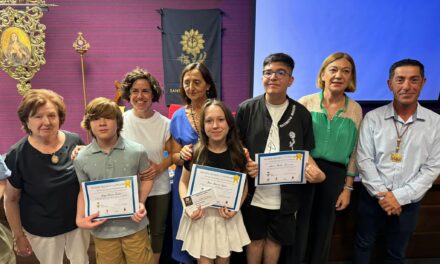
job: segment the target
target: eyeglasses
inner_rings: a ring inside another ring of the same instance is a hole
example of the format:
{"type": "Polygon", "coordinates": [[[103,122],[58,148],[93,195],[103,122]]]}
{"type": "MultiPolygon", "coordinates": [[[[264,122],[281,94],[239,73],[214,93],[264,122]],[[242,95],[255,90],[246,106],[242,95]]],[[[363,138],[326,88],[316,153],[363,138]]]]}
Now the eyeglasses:
{"type": "Polygon", "coordinates": [[[274,71],[270,70],[263,70],[263,75],[265,78],[269,78],[274,74],[276,75],[274,76],[281,78],[289,75],[291,74],[286,71],[286,70],[281,69],[279,70],[274,71]]]}

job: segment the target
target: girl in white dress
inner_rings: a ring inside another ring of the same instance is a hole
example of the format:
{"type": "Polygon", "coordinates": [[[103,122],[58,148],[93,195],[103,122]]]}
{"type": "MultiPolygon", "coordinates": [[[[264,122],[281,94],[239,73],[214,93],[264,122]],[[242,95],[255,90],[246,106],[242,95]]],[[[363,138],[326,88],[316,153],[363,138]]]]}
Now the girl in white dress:
{"type": "MultiPolygon", "coordinates": [[[[229,259],[231,251],[242,252],[244,246],[250,243],[249,237],[246,231],[240,210],[236,212],[231,211],[226,208],[210,208],[200,209],[194,211],[190,216],[186,211],[182,216],[179,228],[177,235],[177,239],[182,240],[183,244],[182,250],[186,250],[189,254],[198,260],[198,263],[229,263],[229,259]]],[[[208,100],[203,107],[200,118],[195,116],[192,117],[200,120],[200,129],[200,139],[198,144],[194,148],[193,160],[185,163],[181,178],[179,185],[179,193],[184,207],[183,197],[187,196],[188,186],[190,175],[190,169],[193,163],[203,165],[242,172],[246,172],[246,167],[247,157],[238,136],[233,116],[230,110],[221,102],[217,100],[208,100]]],[[[245,184],[242,200],[243,202],[247,194],[247,184],[245,184]]]]}

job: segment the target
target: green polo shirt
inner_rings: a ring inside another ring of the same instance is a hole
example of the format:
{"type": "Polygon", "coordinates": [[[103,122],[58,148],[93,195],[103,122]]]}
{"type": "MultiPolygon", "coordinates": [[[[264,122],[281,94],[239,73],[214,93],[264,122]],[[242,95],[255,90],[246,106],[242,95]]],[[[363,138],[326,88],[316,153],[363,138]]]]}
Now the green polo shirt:
{"type": "MultiPolygon", "coordinates": [[[[127,176],[137,175],[149,166],[148,156],[144,146],[133,141],[119,137],[118,141],[108,154],[101,151],[95,139],[83,149],[79,153],[77,157],[74,161],[75,168],[79,182],[109,179],[127,176]]],[[[146,216],[140,223],[136,223],[129,218],[122,218],[110,219],[92,231],[92,235],[100,239],[118,238],[133,234],[145,228],[148,222],[146,216]]]]}

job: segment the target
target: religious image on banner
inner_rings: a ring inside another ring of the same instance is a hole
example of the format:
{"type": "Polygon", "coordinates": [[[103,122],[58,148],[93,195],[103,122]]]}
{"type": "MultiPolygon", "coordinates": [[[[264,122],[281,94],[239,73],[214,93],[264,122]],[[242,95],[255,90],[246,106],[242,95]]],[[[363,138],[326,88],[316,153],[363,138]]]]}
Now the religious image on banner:
{"type": "Polygon", "coordinates": [[[219,98],[221,98],[221,35],[222,29],[221,27],[222,11],[218,9],[200,10],[191,10],[161,9],[162,27],[161,25],[162,35],[163,58],[164,72],[164,86],[167,105],[174,104],[183,104],[179,93],[180,83],[180,73],[186,65],[197,62],[204,63],[209,69],[216,85],[219,98]]]}
{"type": "Polygon", "coordinates": [[[44,57],[45,49],[45,34],[46,26],[40,21],[43,16],[43,10],[48,7],[44,0],[29,0],[24,3],[17,0],[0,0],[0,60],[0,68],[12,78],[18,81],[16,86],[17,92],[21,95],[25,95],[32,87],[30,82],[35,75],[46,62],[44,57]]]}

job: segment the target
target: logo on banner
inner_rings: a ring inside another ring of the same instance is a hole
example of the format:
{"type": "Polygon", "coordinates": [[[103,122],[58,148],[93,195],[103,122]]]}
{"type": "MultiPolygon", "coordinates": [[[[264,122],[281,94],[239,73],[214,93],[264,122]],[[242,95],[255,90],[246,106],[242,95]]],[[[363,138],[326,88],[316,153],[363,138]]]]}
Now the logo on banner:
{"type": "Polygon", "coordinates": [[[190,29],[189,31],[185,31],[181,38],[180,44],[182,45],[182,49],[183,53],[176,59],[185,65],[192,63],[197,63],[195,62],[203,63],[206,59],[207,55],[205,51],[201,51],[205,48],[204,47],[205,40],[203,38],[203,34],[199,33],[199,31],[194,29],[190,29]]]}

